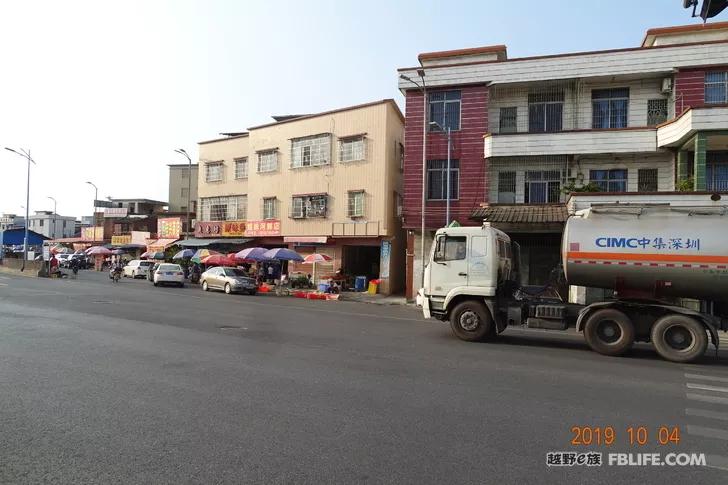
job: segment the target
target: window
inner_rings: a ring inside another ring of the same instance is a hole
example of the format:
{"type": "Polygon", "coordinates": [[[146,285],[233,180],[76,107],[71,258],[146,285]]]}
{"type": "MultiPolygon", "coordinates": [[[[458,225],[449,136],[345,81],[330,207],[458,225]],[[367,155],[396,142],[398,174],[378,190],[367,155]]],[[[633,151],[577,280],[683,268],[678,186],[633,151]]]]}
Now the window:
{"type": "Polygon", "coordinates": [[[41,219],[39,221],[39,227],[43,227],[44,225],[44,221],[45,220],[41,219]]]}
{"type": "Polygon", "coordinates": [[[563,91],[548,91],[550,92],[532,93],[528,95],[529,106],[529,132],[533,133],[544,132],[554,132],[562,130],[562,120],[564,96],[563,91]]]}
{"type": "Polygon", "coordinates": [[[400,171],[404,171],[405,157],[405,151],[404,146],[403,144],[399,142],[395,142],[398,147],[398,156],[400,167],[400,171]]]}
{"type": "Polygon", "coordinates": [[[612,169],[610,170],[590,170],[590,182],[598,185],[602,191],[609,192],[627,192],[627,169],[612,169]]]}
{"type": "Polygon", "coordinates": [[[667,99],[663,98],[656,99],[652,99],[648,100],[647,117],[647,126],[653,126],[664,122],[667,120],[668,112],[668,108],[667,99]]]}
{"type": "Polygon", "coordinates": [[[724,191],[728,190],[728,163],[722,163],[708,163],[706,166],[706,189],[710,191],[724,191]]]}
{"type": "Polygon", "coordinates": [[[348,191],[348,217],[352,218],[359,217],[364,217],[365,192],[363,190],[359,191],[348,191]]]}
{"type": "Polygon", "coordinates": [[[611,89],[598,89],[592,90],[592,128],[596,129],[611,128],[622,128],[627,127],[627,121],[629,97],[629,88],[613,88],[611,89]]]}
{"type": "Polygon", "coordinates": [[[189,191],[187,187],[182,187],[180,193],[181,193],[181,197],[186,199],[188,197],[189,193],[189,191]]]}
{"type": "Polygon", "coordinates": [[[315,195],[295,196],[292,198],[291,213],[291,218],[315,218],[326,217],[327,205],[327,194],[317,194],[315,195]]]}
{"type": "Polygon", "coordinates": [[[263,198],[263,209],[262,211],[263,215],[263,219],[277,219],[277,200],[274,196],[269,198],[263,198]]]}
{"type": "MultiPolygon", "coordinates": [[[[443,91],[441,92],[430,93],[429,98],[429,121],[438,123],[443,129],[460,130],[461,91],[443,91]]],[[[439,131],[438,127],[430,125],[430,131],[439,131]]]]}
{"type": "Polygon", "coordinates": [[[200,220],[207,221],[247,220],[247,195],[233,195],[235,196],[216,197],[200,198],[201,209],[200,220]]]}
{"type": "Polygon", "coordinates": [[[709,72],[705,74],[705,103],[728,103],[728,72],[709,72]]]}
{"type": "Polygon", "coordinates": [[[638,169],[638,192],[656,192],[658,189],[658,169],[638,169]]]}
{"type": "Polygon", "coordinates": [[[561,181],[561,174],[559,170],[551,171],[525,171],[524,202],[532,204],[547,203],[556,203],[560,201],[561,181]]]}
{"type": "MultiPolygon", "coordinates": [[[[447,194],[447,160],[429,160],[427,163],[428,172],[427,189],[428,200],[446,200],[447,194]]],[[[459,160],[450,160],[450,200],[456,200],[459,196],[459,160]]]]}
{"type": "Polygon", "coordinates": [[[464,236],[440,236],[437,240],[435,248],[434,261],[439,262],[458,260],[464,260],[466,257],[466,250],[467,238],[464,236]]]}
{"type": "Polygon", "coordinates": [[[181,178],[186,180],[187,179],[189,178],[189,171],[186,169],[182,169],[181,172],[181,178]]]}
{"type": "Polygon", "coordinates": [[[261,173],[268,172],[272,172],[278,170],[278,154],[277,150],[269,150],[267,151],[263,151],[258,153],[258,163],[257,172],[261,173]]]}
{"type": "Polygon", "coordinates": [[[341,139],[339,143],[339,160],[342,162],[356,161],[365,159],[365,136],[360,136],[345,138],[341,139]]]}
{"type": "Polygon", "coordinates": [[[291,167],[294,168],[325,165],[329,163],[331,155],[331,138],[330,134],[319,135],[295,139],[291,140],[291,167]]]}
{"type": "Polygon", "coordinates": [[[498,173],[498,203],[502,203],[511,204],[515,203],[516,191],[516,171],[502,171],[498,173]]]}
{"type": "Polygon", "coordinates": [[[499,126],[499,133],[515,133],[517,130],[517,107],[500,107],[499,126]]]}
{"type": "Polygon", "coordinates": [[[235,159],[235,179],[243,179],[248,178],[248,159],[246,156],[245,158],[235,159]]]}
{"type": "Polygon", "coordinates": [[[205,178],[206,182],[215,182],[223,180],[223,171],[224,167],[223,162],[215,162],[211,163],[207,163],[205,167],[205,178]]]}

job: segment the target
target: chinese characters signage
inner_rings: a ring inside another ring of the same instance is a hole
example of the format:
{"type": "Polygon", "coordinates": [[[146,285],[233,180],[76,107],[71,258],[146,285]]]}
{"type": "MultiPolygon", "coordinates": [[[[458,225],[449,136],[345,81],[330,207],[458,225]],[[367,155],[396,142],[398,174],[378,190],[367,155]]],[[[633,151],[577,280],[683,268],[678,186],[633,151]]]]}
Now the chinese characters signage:
{"type": "Polygon", "coordinates": [[[82,239],[88,241],[100,241],[104,239],[104,226],[97,226],[95,227],[83,227],[81,234],[82,239]]]}
{"type": "Polygon", "coordinates": [[[112,236],[111,240],[111,244],[114,245],[120,245],[131,244],[132,240],[132,236],[130,235],[120,235],[116,236],[112,236]]]}
{"type": "Polygon", "coordinates": [[[105,208],[103,214],[105,218],[123,218],[127,216],[128,212],[128,208],[124,207],[118,208],[105,208]]]}
{"type": "Polygon", "coordinates": [[[221,230],[222,236],[227,237],[239,237],[244,235],[246,227],[246,221],[226,221],[221,223],[222,227],[221,230]]]}
{"type": "Polygon", "coordinates": [[[222,234],[221,222],[197,222],[195,225],[195,236],[203,238],[206,237],[220,237],[222,234]]]}
{"type": "Polygon", "coordinates": [[[158,234],[158,238],[172,239],[178,239],[181,232],[181,222],[180,218],[159,218],[157,222],[158,234]]]}
{"type": "Polygon", "coordinates": [[[244,236],[249,237],[276,236],[279,236],[281,231],[281,225],[280,220],[261,220],[257,221],[248,221],[245,228],[244,236]]]}
{"type": "Polygon", "coordinates": [[[643,236],[630,238],[620,237],[602,237],[596,238],[595,243],[597,247],[604,248],[623,248],[642,249],[664,251],[680,251],[685,250],[698,251],[702,248],[700,238],[684,237],[649,237],[643,236]]]}

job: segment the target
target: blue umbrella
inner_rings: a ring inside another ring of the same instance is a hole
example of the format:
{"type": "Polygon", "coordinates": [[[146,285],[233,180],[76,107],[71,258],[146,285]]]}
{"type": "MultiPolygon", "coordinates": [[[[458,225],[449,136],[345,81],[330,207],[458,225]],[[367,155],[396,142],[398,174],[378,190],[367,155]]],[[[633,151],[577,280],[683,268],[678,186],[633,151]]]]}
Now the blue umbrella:
{"type": "Polygon", "coordinates": [[[267,251],[262,255],[268,259],[283,260],[294,261],[304,261],[303,257],[294,251],[286,248],[275,248],[267,251]]]}
{"type": "Polygon", "coordinates": [[[268,251],[266,248],[256,247],[243,249],[234,255],[238,259],[244,259],[256,261],[264,261],[268,259],[263,255],[268,251]]]}
{"type": "Polygon", "coordinates": [[[191,258],[195,253],[195,251],[191,249],[185,249],[181,251],[180,251],[173,256],[172,259],[180,259],[191,258]]]}

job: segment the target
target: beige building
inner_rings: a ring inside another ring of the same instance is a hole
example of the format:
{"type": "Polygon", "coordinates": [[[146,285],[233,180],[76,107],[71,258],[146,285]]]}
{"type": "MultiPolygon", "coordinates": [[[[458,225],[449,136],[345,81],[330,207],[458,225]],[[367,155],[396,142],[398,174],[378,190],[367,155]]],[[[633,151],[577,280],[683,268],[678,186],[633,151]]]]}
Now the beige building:
{"type": "MultiPolygon", "coordinates": [[[[333,261],[317,265],[317,279],[321,279],[340,268],[348,275],[382,279],[381,292],[399,291],[404,285],[404,236],[400,222],[403,149],[403,116],[393,100],[389,99],[310,115],[277,118],[276,122],[250,128],[248,132],[231,134],[224,138],[199,143],[200,173],[198,188],[199,199],[195,237],[222,240],[238,237],[244,247],[289,247],[304,255],[316,252],[326,254],[333,261]]],[[[292,264],[288,272],[312,273],[312,265],[292,264]]]]}
{"type": "Polygon", "coordinates": [[[169,212],[178,212],[182,213],[187,211],[188,201],[188,190],[189,194],[190,209],[194,217],[196,211],[198,187],[198,164],[191,164],[191,170],[189,164],[169,164],[169,189],[168,202],[169,212]]]}

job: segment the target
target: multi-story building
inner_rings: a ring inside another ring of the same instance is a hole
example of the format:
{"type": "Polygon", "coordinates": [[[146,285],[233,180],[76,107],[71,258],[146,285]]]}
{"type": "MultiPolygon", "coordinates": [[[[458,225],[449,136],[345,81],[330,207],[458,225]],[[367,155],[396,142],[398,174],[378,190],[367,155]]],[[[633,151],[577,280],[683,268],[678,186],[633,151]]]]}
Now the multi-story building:
{"type": "Polygon", "coordinates": [[[649,29],[639,47],[508,59],[505,45],[421,54],[418,67],[400,69],[399,87],[406,96],[406,130],[404,226],[408,231],[408,246],[415,257],[407,262],[413,276],[407,287],[410,292],[420,286],[422,271],[421,241],[423,162],[423,124],[426,120],[425,255],[429,247],[433,230],[445,224],[444,211],[446,192],[446,136],[440,128],[452,129],[451,182],[451,216],[462,224],[480,224],[485,220],[509,232],[521,244],[524,282],[543,284],[558,261],[561,231],[568,212],[564,204],[570,192],[594,191],[624,194],[622,200],[629,200],[629,194],[679,190],[720,191],[728,189],[728,22],[649,29]]]}
{"type": "Polygon", "coordinates": [[[21,227],[25,227],[25,217],[10,213],[3,213],[0,217],[0,231],[18,228],[21,227]]]}
{"type": "MultiPolygon", "coordinates": [[[[385,294],[400,289],[404,283],[404,242],[399,215],[403,153],[403,116],[393,99],[308,115],[277,117],[275,122],[250,128],[247,132],[229,134],[224,138],[199,143],[200,173],[198,191],[199,199],[195,235],[199,238],[244,238],[245,247],[289,247],[304,255],[315,251],[331,257],[331,262],[318,264],[318,276],[329,274],[340,268],[347,274],[382,279],[381,289],[385,294]]],[[[293,265],[289,270],[312,273],[312,265],[293,265]]]]}
{"type": "Polygon", "coordinates": [[[35,211],[34,215],[29,216],[29,223],[28,228],[48,238],[53,239],[72,237],[75,232],[75,217],[61,216],[51,211],[35,211]]]}
{"type": "Polygon", "coordinates": [[[188,206],[193,218],[196,212],[197,202],[198,178],[198,164],[169,164],[169,182],[168,211],[172,213],[178,213],[182,214],[187,212],[188,206]]]}

